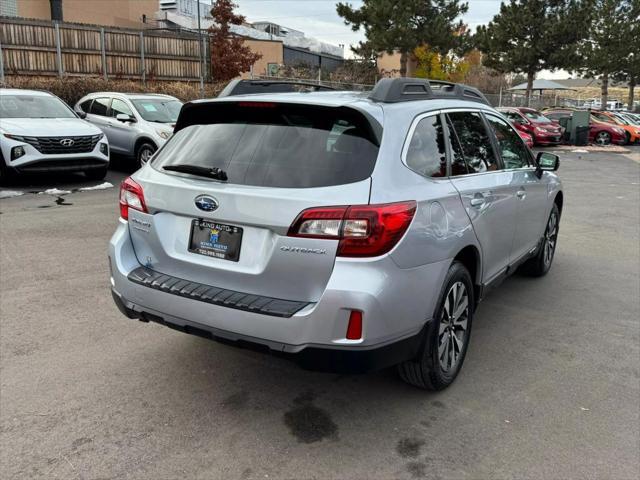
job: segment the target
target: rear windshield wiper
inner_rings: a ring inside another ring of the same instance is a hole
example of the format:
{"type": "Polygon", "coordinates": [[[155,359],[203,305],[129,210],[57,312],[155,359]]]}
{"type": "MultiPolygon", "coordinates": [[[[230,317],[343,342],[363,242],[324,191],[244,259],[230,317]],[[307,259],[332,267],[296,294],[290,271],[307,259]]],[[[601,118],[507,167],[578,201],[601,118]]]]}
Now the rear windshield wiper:
{"type": "Polygon", "coordinates": [[[211,178],[222,181],[227,181],[228,179],[226,172],[217,167],[204,167],[196,165],[182,164],[175,165],[168,165],[163,167],[164,170],[173,171],[211,178]]]}

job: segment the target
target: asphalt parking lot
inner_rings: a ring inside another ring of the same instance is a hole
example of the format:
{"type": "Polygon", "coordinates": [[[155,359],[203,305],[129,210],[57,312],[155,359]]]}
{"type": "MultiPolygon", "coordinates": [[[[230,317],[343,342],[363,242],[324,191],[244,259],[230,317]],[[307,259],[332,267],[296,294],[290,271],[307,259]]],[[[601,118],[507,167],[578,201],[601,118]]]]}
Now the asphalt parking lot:
{"type": "Polygon", "coordinates": [[[640,146],[631,154],[562,153],[560,174],[565,184],[565,204],[554,267],[544,279],[512,276],[480,305],[465,366],[454,385],[443,393],[426,393],[403,384],[391,370],[364,376],[344,376],[307,372],[281,359],[222,345],[123,317],[114,306],[109,291],[106,247],[117,220],[117,185],[126,173],[112,170],[106,180],[116,187],[92,191],[76,191],[80,187],[97,185],[77,176],[29,179],[6,189],[28,193],[0,200],[0,467],[3,478],[158,479],[197,478],[217,479],[432,478],[471,479],[524,478],[536,479],[639,478],[640,466],[640,146]],[[37,194],[52,187],[73,192],[68,194],[37,194]]]}

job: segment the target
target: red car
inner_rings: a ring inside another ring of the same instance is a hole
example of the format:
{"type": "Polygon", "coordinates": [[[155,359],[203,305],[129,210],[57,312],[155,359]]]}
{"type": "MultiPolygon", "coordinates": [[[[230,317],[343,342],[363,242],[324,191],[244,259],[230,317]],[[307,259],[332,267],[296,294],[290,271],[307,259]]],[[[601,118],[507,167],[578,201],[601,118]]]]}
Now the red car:
{"type": "Polygon", "coordinates": [[[562,127],[556,122],[537,111],[530,108],[520,108],[510,107],[508,108],[498,108],[511,122],[515,128],[532,136],[535,145],[557,145],[561,143],[562,137],[564,131],[562,127]]]}
{"type": "Polygon", "coordinates": [[[533,148],[534,144],[533,137],[529,134],[523,131],[516,128],[516,130],[521,138],[523,139],[525,143],[529,148],[533,148]]]}
{"type": "MultiPolygon", "coordinates": [[[[623,145],[627,142],[626,133],[624,129],[620,127],[610,123],[600,121],[592,115],[590,117],[588,142],[600,145],[616,144],[623,145]]],[[[568,118],[572,116],[573,111],[568,109],[552,109],[545,110],[544,114],[549,118],[558,121],[562,118],[568,118]]]]}

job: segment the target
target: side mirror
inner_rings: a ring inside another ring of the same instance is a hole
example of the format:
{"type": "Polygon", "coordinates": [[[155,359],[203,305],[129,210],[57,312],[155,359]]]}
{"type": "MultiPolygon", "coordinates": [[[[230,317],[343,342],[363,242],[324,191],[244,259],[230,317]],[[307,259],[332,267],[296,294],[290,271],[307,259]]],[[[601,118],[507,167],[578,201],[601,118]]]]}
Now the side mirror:
{"type": "Polygon", "coordinates": [[[537,164],[537,172],[539,177],[541,176],[543,171],[557,171],[559,167],[560,161],[559,156],[551,153],[545,152],[539,152],[536,158],[537,164]]]}
{"type": "Polygon", "coordinates": [[[76,113],[80,119],[86,119],[87,115],[85,112],[81,111],[77,111],[76,113]]]}
{"type": "Polygon", "coordinates": [[[133,123],[136,122],[136,119],[128,114],[121,113],[116,115],[116,120],[123,122],[129,122],[133,123]]]}

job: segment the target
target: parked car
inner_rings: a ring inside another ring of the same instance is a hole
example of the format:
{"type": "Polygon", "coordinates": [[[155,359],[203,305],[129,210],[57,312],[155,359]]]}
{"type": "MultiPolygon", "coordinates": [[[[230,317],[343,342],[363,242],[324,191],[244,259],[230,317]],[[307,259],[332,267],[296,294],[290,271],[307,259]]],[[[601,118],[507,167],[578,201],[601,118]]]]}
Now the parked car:
{"type": "Polygon", "coordinates": [[[0,88],[0,180],[15,174],[54,172],[83,172],[89,179],[103,179],[107,172],[109,163],[109,148],[108,141],[100,130],[84,120],[60,99],[51,93],[31,90],[0,88]]]}
{"type": "Polygon", "coordinates": [[[529,148],[533,148],[534,144],[533,137],[529,134],[521,130],[516,129],[516,130],[518,134],[529,148]]]}
{"type": "MultiPolygon", "coordinates": [[[[591,114],[590,118],[588,139],[590,143],[601,145],[607,145],[612,143],[622,145],[626,144],[626,133],[624,129],[610,123],[599,120],[591,114]]],[[[545,116],[553,120],[559,120],[562,118],[570,118],[574,111],[570,109],[552,109],[544,110],[545,116]]]]}
{"type": "Polygon", "coordinates": [[[183,103],[173,96],[156,94],[126,94],[110,92],[97,92],[88,95],[79,100],[75,106],[75,111],[85,113],[88,121],[99,127],[109,139],[113,153],[133,159],[138,167],[146,163],[171,135],[183,103]]]}
{"type": "Polygon", "coordinates": [[[498,108],[512,123],[518,130],[527,133],[533,137],[534,144],[543,146],[560,144],[562,140],[563,128],[556,122],[537,111],[530,108],[510,108],[498,108]]]}
{"type": "Polygon", "coordinates": [[[622,115],[614,112],[604,111],[592,111],[592,115],[598,120],[616,125],[625,130],[626,143],[635,143],[640,141],[640,126],[634,124],[622,115]]]}
{"type": "Polygon", "coordinates": [[[437,390],[451,385],[460,370],[467,350],[475,308],[486,292],[519,267],[537,277],[549,271],[557,243],[563,196],[556,155],[542,151],[536,159],[510,124],[475,88],[421,79],[381,79],[367,98],[358,93],[267,93],[237,96],[235,87],[244,92],[268,90],[269,83],[245,81],[227,89],[225,97],[188,103],[182,108],[173,136],[154,158],[120,185],[120,220],[109,247],[112,294],[118,308],[129,318],[152,321],[192,334],[258,348],[296,359],[305,367],[327,371],[367,371],[397,364],[402,379],[418,387],[437,390]]]}

